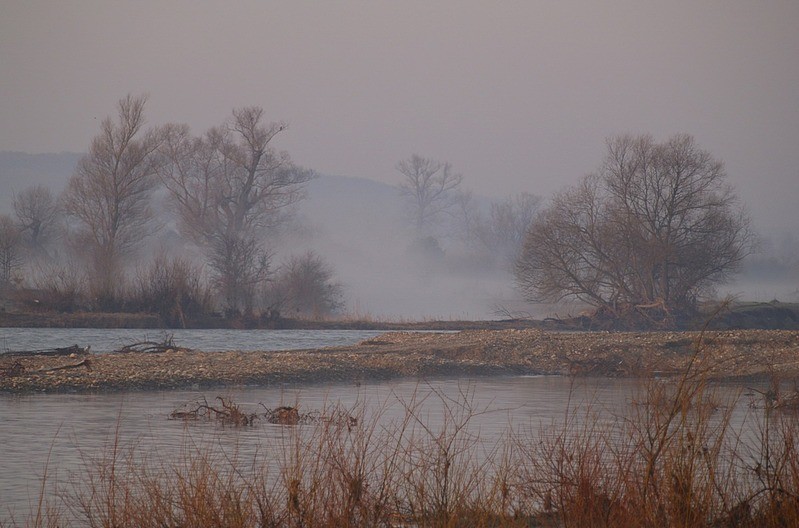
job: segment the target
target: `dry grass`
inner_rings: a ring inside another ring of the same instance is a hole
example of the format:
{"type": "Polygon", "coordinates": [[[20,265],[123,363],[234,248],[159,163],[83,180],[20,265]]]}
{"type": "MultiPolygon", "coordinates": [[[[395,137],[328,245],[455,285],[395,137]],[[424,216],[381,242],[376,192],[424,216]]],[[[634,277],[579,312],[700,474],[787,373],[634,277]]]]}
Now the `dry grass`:
{"type": "Polygon", "coordinates": [[[471,425],[485,410],[476,405],[474,395],[465,387],[455,399],[436,391],[420,391],[402,404],[401,418],[386,420],[383,409],[325,409],[326,414],[346,413],[357,417],[357,427],[347,427],[335,420],[283,428],[284,436],[252,456],[226,455],[188,441],[178,460],[150,459],[113,441],[99,457],[86,459],[86,471],[69,491],[49,501],[41,500],[28,518],[9,526],[174,527],[355,527],[367,526],[492,527],[510,526],[617,527],[758,527],[799,526],[799,453],[797,449],[797,416],[765,400],[752,408],[746,425],[733,428],[731,417],[737,402],[721,400],[707,381],[700,343],[688,369],[678,379],[645,382],[630,411],[611,420],[597,409],[569,405],[562,421],[537,432],[509,430],[499,442],[486,444],[471,425]],[[423,412],[425,398],[438,398],[445,411],[432,419],[423,412]]]}

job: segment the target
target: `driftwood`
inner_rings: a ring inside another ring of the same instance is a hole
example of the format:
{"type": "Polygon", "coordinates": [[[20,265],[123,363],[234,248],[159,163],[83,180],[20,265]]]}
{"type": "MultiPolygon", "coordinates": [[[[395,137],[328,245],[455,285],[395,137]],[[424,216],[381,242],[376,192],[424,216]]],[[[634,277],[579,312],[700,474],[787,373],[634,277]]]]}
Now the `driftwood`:
{"type": "Polygon", "coordinates": [[[175,345],[173,336],[167,335],[162,342],[150,341],[141,341],[124,346],[115,352],[119,353],[162,353],[179,350],[188,352],[192,349],[181,347],[175,345]]]}
{"type": "Polygon", "coordinates": [[[349,431],[358,424],[358,419],[341,410],[337,410],[331,414],[325,415],[318,412],[301,413],[297,407],[281,406],[274,409],[268,408],[261,404],[265,411],[263,414],[247,413],[231,400],[220,397],[216,397],[222,407],[210,405],[205,398],[186,404],[170,413],[169,419],[215,421],[223,425],[244,426],[252,426],[257,418],[271,424],[290,426],[305,424],[326,423],[338,426],[347,427],[349,431]]]}
{"type": "Polygon", "coordinates": [[[90,352],[90,347],[82,348],[77,345],[73,345],[68,347],[21,351],[9,351],[0,353],[0,356],[11,357],[45,356],[63,356],[82,355],[88,355],[90,352]]]}
{"type": "Polygon", "coordinates": [[[268,423],[283,425],[297,425],[300,421],[301,416],[297,407],[282,406],[273,410],[265,407],[266,411],[263,416],[268,423]]]}
{"type": "Polygon", "coordinates": [[[227,400],[220,396],[216,398],[221,403],[221,408],[210,405],[204,398],[187,405],[182,409],[177,409],[170,414],[169,419],[196,420],[202,419],[207,420],[215,420],[224,425],[243,426],[253,425],[254,421],[257,416],[255,413],[249,414],[244,412],[231,400],[227,400]]]}
{"type": "Polygon", "coordinates": [[[91,364],[91,360],[88,358],[86,358],[74,364],[70,364],[33,371],[35,373],[47,373],[61,370],[65,370],[69,369],[78,368],[82,366],[87,368],[88,372],[92,370],[91,364]]]}

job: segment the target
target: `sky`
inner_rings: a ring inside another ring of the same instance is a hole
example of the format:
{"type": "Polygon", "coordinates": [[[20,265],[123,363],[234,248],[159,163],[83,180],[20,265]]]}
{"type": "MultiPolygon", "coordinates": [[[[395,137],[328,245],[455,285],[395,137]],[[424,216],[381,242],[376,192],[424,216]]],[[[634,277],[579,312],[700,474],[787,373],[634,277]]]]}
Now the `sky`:
{"type": "Polygon", "coordinates": [[[523,191],[547,196],[599,167],[609,135],[650,132],[660,141],[675,133],[692,133],[700,145],[725,162],[729,176],[760,230],[799,229],[799,2],[794,0],[588,1],[290,1],[217,2],[203,1],[0,1],[0,150],[36,152],[86,151],[103,117],[114,113],[116,102],[127,94],[148,94],[148,123],[187,122],[197,134],[223,121],[236,106],[261,105],[270,119],[290,123],[278,144],[298,163],[320,172],[399,183],[396,163],[414,153],[450,162],[473,192],[496,198],[523,191]]]}

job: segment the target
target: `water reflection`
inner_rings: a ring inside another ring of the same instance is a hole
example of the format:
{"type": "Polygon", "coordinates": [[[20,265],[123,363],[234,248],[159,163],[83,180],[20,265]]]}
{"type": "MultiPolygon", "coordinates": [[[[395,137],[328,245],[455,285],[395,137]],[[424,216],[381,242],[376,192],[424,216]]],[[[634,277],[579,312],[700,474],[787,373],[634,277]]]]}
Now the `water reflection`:
{"type": "MultiPolygon", "coordinates": [[[[223,453],[233,449],[237,456],[245,458],[269,449],[270,442],[286,434],[286,427],[259,422],[254,427],[226,428],[209,423],[187,423],[167,418],[172,411],[186,403],[204,397],[210,402],[218,395],[230,398],[248,412],[264,412],[260,404],[272,408],[282,405],[298,406],[305,411],[320,410],[331,404],[339,404],[348,410],[362,406],[386,425],[403,419],[407,407],[412,406],[419,417],[432,426],[440,425],[444,406],[467,399],[476,413],[468,427],[487,444],[495,443],[510,429],[534,433],[543,426],[562,424],[568,409],[576,409],[578,415],[589,408],[603,420],[613,421],[629,413],[631,399],[641,384],[638,380],[578,379],[550,377],[503,377],[468,380],[406,381],[354,385],[252,388],[245,387],[217,392],[174,391],[93,395],[79,394],[0,396],[0,445],[4,446],[0,464],[0,502],[5,508],[0,514],[0,521],[11,510],[24,513],[38,493],[39,481],[47,464],[51,482],[68,483],[70,478],[80,474],[85,460],[101,453],[117,440],[123,451],[135,446],[138,454],[149,454],[157,459],[177,459],[186,444],[211,446],[223,453]]],[[[721,387],[724,394],[737,394],[739,386],[721,387]]],[[[745,405],[738,413],[741,421],[745,412],[745,405]]]]}

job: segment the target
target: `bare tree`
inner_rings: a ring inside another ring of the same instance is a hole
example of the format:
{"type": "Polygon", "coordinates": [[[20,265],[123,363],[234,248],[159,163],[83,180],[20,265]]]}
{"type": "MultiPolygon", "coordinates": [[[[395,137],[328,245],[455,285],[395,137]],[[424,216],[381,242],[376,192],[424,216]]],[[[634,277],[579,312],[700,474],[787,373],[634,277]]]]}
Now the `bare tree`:
{"type": "Polygon", "coordinates": [[[159,144],[158,131],[142,131],[146,98],[128,96],[118,102],[118,116],[116,122],[109,117],[102,121],[100,134],[93,139],[88,154],[79,161],[76,171],[69,181],[64,200],[65,211],[78,222],[80,246],[88,252],[93,270],[92,282],[100,301],[106,302],[114,298],[119,279],[121,258],[131,253],[149,235],[157,229],[151,205],[151,196],[158,183],[156,150],[159,144]]]}
{"type": "Polygon", "coordinates": [[[499,202],[492,202],[487,219],[478,218],[474,230],[481,246],[490,253],[501,258],[506,262],[514,263],[521,252],[525,237],[530,226],[541,205],[542,200],[540,196],[527,193],[520,193],[499,202]]]}
{"type": "Polygon", "coordinates": [[[36,253],[42,252],[47,244],[57,235],[56,230],[60,213],[60,207],[50,188],[40,185],[35,185],[25,189],[15,197],[13,203],[15,214],[21,233],[29,247],[36,253]]]}
{"type": "Polygon", "coordinates": [[[15,272],[22,266],[21,247],[21,238],[20,231],[10,216],[6,215],[0,215],[0,291],[13,285],[15,277],[15,272]]]}
{"type": "Polygon", "coordinates": [[[171,195],[180,219],[180,231],[205,249],[216,287],[222,295],[229,310],[251,309],[255,286],[266,278],[270,256],[265,245],[265,236],[284,219],[281,213],[304,196],[304,185],[314,174],[293,164],[288,154],[272,147],[273,139],[287,128],[284,123],[262,124],[263,110],[257,106],[234,110],[231,120],[219,127],[213,128],[201,137],[192,137],[187,126],[173,125],[166,127],[162,152],[168,161],[162,169],[161,176],[171,195]]]}
{"type": "Polygon", "coordinates": [[[400,191],[407,201],[416,233],[419,238],[432,235],[433,230],[441,215],[449,211],[456,203],[456,192],[462,183],[462,175],[454,173],[450,164],[440,162],[430,158],[424,158],[414,154],[408,159],[400,161],[395,168],[402,174],[402,181],[399,186],[400,191]]]}
{"type": "Polygon", "coordinates": [[[670,323],[674,314],[692,310],[701,295],[726,280],[750,251],[751,236],[748,219],[731,187],[726,182],[723,164],[698,147],[691,136],[678,135],[659,145],[649,136],[622,136],[609,140],[606,158],[598,173],[584,178],[579,185],[561,192],[532,224],[516,267],[517,281],[529,300],[557,300],[569,297],[577,298],[616,315],[631,309],[640,314],[657,313],[659,322],[670,323]]]}

